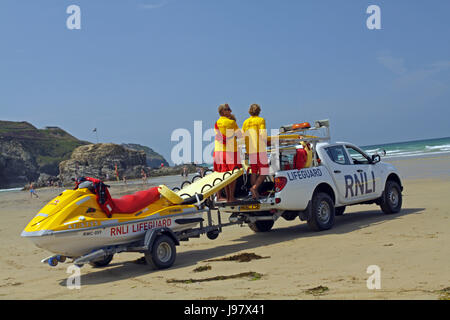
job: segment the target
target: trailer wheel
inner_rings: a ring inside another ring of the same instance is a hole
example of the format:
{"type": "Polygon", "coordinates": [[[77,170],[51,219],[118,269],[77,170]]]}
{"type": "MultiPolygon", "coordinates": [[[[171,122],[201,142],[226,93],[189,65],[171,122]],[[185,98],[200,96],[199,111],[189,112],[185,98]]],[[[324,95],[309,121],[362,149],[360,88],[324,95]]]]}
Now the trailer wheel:
{"type": "Polygon", "coordinates": [[[212,230],[214,231],[210,231],[206,233],[207,237],[211,240],[213,240],[217,239],[219,235],[219,231],[217,230],[212,230]]]}
{"type": "Polygon", "coordinates": [[[402,203],[402,198],[401,189],[397,182],[389,179],[386,183],[385,189],[381,198],[380,206],[383,212],[386,214],[398,213],[401,209],[402,203]]]}
{"type": "Polygon", "coordinates": [[[315,231],[319,231],[331,229],[334,224],[335,218],[335,210],[334,203],[330,196],[326,193],[319,192],[314,195],[311,204],[311,215],[307,221],[310,228],[315,231]]]}
{"type": "Polygon", "coordinates": [[[99,260],[89,262],[90,265],[95,268],[99,268],[107,266],[112,260],[114,255],[112,254],[110,254],[99,260]]]}
{"type": "Polygon", "coordinates": [[[271,230],[274,224],[274,221],[272,220],[259,220],[261,221],[257,221],[248,223],[249,228],[253,231],[258,233],[259,232],[267,232],[271,230]]]}
{"type": "Polygon", "coordinates": [[[176,249],[175,244],[172,238],[166,235],[159,235],[155,240],[150,250],[145,253],[145,259],[147,263],[155,269],[165,269],[171,267],[175,261],[176,257],[176,249]]]}

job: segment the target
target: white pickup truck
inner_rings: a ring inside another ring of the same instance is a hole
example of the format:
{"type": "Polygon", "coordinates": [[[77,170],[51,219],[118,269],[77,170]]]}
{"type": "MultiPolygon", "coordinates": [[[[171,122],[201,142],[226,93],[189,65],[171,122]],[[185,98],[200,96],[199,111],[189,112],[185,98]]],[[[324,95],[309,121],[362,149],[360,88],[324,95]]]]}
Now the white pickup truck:
{"type": "Polygon", "coordinates": [[[270,147],[270,173],[265,184],[266,188],[266,195],[258,200],[243,198],[233,203],[216,203],[218,209],[222,212],[232,213],[229,221],[240,221],[248,224],[250,228],[256,232],[263,232],[271,230],[275,222],[280,216],[288,220],[293,220],[297,217],[304,221],[314,230],[318,231],[331,229],[335,222],[335,216],[343,214],[346,206],[360,204],[378,204],[383,212],[387,214],[396,213],[401,210],[403,189],[399,173],[393,165],[382,162],[378,154],[370,156],[358,147],[350,143],[343,142],[329,143],[329,123],[327,119],[315,122],[315,127],[285,132],[279,135],[280,139],[280,145],[270,147]],[[306,148],[306,143],[310,148],[310,163],[304,168],[297,168],[291,163],[298,149],[306,148]],[[312,136],[304,134],[319,129],[325,129],[326,133],[325,137],[312,136]]]}

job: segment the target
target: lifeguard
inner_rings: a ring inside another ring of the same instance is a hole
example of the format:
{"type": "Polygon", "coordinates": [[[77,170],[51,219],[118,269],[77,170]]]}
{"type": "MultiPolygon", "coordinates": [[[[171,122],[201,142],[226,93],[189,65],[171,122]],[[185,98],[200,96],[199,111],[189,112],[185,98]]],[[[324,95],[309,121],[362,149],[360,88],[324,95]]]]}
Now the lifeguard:
{"type": "MultiPolygon", "coordinates": [[[[238,151],[237,138],[241,136],[239,128],[234,117],[231,113],[232,111],[228,104],[223,104],[219,106],[218,110],[220,117],[215,124],[215,147],[213,156],[214,160],[214,171],[221,172],[231,171],[236,167],[241,168],[241,162],[238,151]]],[[[227,197],[226,201],[230,202],[235,201],[234,193],[235,191],[236,181],[225,187],[227,197]]],[[[225,200],[220,198],[220,191],[218,195],[218,200],[225,200]]]]}
{"type": "Polygon", "coordinates": [[[261,110],[260,106],[256,104],[252,104],[249,109],[250,118],[246,119],[243,124],[242,130],[245,138],[246,152],[248,155],[249,163],[251,171],[251,182],[252,186],[250,189],[253,198],[259,198],[258,188],[264,180],[269,171],[267,152],[266,148],[267,142],[267,132],[265,119],[259,116],[261,110]]]}

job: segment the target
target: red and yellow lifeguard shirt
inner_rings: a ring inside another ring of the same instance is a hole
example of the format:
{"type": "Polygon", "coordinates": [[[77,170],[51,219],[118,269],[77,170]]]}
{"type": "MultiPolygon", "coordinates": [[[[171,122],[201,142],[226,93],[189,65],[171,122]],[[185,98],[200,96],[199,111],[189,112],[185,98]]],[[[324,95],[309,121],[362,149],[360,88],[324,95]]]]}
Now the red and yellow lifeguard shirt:
{"type": "Polygon", "coordinates": [[[267,152],[266,148],[267,140],[267,132],[265,119],[261,117],[257,116],[252,116],[245,120],[242,127],[243,134],[245,138],[246,151],[248,154],[252,154],[264,152],[267,152]]]}

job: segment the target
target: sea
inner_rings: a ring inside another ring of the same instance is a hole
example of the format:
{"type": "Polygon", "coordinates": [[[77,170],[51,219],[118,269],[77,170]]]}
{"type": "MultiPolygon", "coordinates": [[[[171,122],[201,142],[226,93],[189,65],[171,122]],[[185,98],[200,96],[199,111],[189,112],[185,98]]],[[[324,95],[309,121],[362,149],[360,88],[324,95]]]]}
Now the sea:
{"type": "Polygon", "coordinates": [[[429,156],[436,156],[446,154],[450,154],[450,137],[440,138],[392,143],[375,145],[363,146],[359,147],[369,154],[381,153],[384,150],[387,154],[381,158],[391,159],[404,158],[409,158],[429,156]]]}
{"type": "MultiPolygon", "coordinates": [[[[403,159],[407,159],[445,155],[450,155],[450,137],[446,137],[444,138],[440,138],[421,140],[403,142],[389,143],[376,145],[360,146],[360,148],[370,155],[377,153],[382,154],[384,150],[386,153],[382,158],[382,160],[393,161],[403,159]]],[[[155,185],[164,184],[170,187],[173,186],[177,186],[184,180],[179,176],[168,176],[166,177],[161,177],[149,178],[149,185],[155,185]]],[[[22,188],[13,188],[9,189],[0,189],[0,192],[16,192],[22,190],[22,188]]],[[[432,176],[441,173],[442,169],[436,169],[437,173],[433,174],[430,172],[426,173],[432,176]]],[[[141,180],[127,182],[131,184],[143,183],[141,180]]],[[[121,185],[122,183],[113,182],[110,184],[121,185]]],[[[410,176],[409,173],[404,175],[410,176]]],[[[208,167],[212,167],[211,163],[208,167]]]]}

